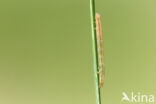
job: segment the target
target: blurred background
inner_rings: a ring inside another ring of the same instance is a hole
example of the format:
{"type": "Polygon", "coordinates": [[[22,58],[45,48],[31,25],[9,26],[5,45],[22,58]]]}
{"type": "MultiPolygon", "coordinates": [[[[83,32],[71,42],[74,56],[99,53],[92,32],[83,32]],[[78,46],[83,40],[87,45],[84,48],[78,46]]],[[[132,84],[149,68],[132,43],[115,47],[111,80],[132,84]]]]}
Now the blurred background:
{"type": "MultiPolygon", "coordinates": [[[[0,104],[95,104],[95,98],[93,68],[92,48],[90,19],[89,0],[66,0],[62,1],[46,0],[1,0],[0,3],[0,104]]],[[[122,92],[131,93],[131,92],[145,94],[151,94],[156,95],[156,65],[156,28],[156,0],[96,0],[96,11],[101,14],[103,30],[104,47],[105,54],[106,74],[104,87],[102,89],[102,104],[121,104],[122,92]]]]}

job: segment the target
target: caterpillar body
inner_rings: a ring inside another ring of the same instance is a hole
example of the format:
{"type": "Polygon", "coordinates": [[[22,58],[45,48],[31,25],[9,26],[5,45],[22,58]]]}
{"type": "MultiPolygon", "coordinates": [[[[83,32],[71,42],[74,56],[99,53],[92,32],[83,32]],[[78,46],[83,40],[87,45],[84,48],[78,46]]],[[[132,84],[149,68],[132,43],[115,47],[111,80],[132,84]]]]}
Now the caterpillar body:
{"type": "Polygon", "coordinates": [[[102,29],[100,16],[97,12],[96,14],[95,17],[96,22],[95,20],[96,24],[96,36],[97,48],[98,62],[98,68],[99,82],[99,88],[101,88],[103,86],[104,82],[105,67],[104,60],[104,48],[103,44],[102,29]]]}

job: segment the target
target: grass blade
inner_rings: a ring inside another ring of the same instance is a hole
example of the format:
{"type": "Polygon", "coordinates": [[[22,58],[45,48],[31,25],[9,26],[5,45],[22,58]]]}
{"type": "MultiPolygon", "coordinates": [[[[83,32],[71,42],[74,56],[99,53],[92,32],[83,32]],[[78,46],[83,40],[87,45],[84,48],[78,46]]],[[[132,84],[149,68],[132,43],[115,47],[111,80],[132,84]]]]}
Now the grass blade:
{"type": "Polygon", "coordinates": [[[93,60],[94,68],[94,77],[95,81],[94,84],[95,82],[95,86],[96,100],[96,104],[101,104],[101,97],[99,85],[99,77],[97,73],[98,71],[98,57],[97,48],[96,35],[96,31],[95,16],[95,0],[90,0],[90,7],[91,21],[92,36],[92,40],[93,54],[93,58],[94,62],[93,60]]]}

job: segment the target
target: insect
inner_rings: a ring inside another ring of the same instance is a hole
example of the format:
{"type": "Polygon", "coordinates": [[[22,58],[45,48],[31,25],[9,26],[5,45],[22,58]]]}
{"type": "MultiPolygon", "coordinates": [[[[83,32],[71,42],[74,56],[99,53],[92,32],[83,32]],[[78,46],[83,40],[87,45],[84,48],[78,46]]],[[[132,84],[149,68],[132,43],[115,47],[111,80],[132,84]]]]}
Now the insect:
{"type": "Polygon", "coordinates": [[[104,82],[105,67],[104,62],[104,49],[102,36],[102,32],[101,21],[100,16],[97,12],[95,17],[96,23],[96,33],[97,47],[98,61],[98,68],[99,82],[99,88],[101,88],[103,86],[104,82]]]}

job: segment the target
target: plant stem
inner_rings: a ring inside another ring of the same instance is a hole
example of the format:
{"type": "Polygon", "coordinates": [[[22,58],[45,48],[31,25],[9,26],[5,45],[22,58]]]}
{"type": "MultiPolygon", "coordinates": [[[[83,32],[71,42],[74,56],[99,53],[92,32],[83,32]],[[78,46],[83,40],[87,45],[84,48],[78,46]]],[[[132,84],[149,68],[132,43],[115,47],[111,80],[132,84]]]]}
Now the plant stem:
{"type": "Polygon", "coordinates": [[[99,77],[97,73],[98,73],[98,57],[97,48],[96,35],[96,31],[95,16],[95,0],[90,0],[90,7],[91,21],[92,36],[92,40],[93,52],[93,58],[94,62],[93,60],[94,68],[94,77],[95,81],[94,84],[95,82],[95,86],[96,100],[96,104],[101,104],[101,97],[99,85],[99,77]]]}

